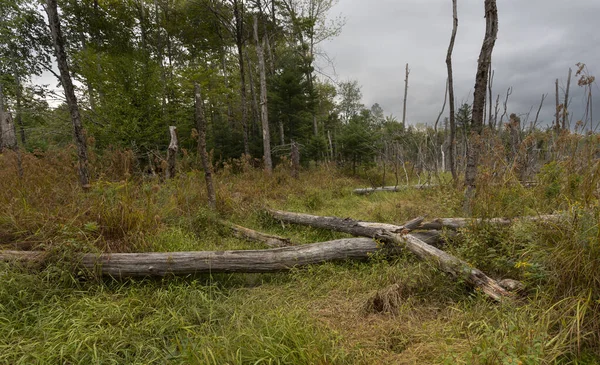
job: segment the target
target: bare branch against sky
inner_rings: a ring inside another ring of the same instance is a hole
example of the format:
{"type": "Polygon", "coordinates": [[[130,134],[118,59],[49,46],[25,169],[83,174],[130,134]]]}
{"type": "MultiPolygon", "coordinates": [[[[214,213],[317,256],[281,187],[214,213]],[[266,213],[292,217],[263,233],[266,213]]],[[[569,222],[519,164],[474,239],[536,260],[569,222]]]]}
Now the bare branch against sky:
{"type": "MultiPolygon", "coordinates": [[[[364,104],[369,106],[377,102],[388,112],[400,117],[402,113],[403,81],[403,66],[408,62],[411,66],[411,90],[408,102],[407,121],[411,123],[434,123],[446,82],[445,54],[452,25],[451,21],[452,3],[446,0],[410,0],[406,1],[388,0],[341,0],[330,15],[337,16],[341,13],[347,20],[340,36],[324,43],[322,47],[335,64],[339,80],[357,80],[362,87],[364,104]]],[[[567,2],[555,0],[502,0],[498,5],[500,20],[498,38],[493,56],[493,67],[495,71],[494,94],[503,93],[511,85],[515,91],[509,102],[509,113],[525,113],[534,105],[539,104],[539,95],[551,92],[556,78],[565,84],[569,68],[582,61],[587,64],[591,74],[600,69],[600,50],[597,46],[599,40],[596,19],[600,11],[600,0],[574,0],[567,2]]],[[[478,54],[485,27],[483,0],[459,0],[458,11],[461,23],[457,37],[453,60],[457,104],[468,100],[472,93],[478,54]]],[[[574,86],[571,91],[572,97],[571,111],[575,120],[583,117],[585,104],[583,90],[574,86]]],[[[554,106],[547,103],[540,114],[540,121],[544,124],[551,123],[554,106]]],[[[593,102],[597,109],[593,114],[600,115],[600,99],[593,102]]]]}

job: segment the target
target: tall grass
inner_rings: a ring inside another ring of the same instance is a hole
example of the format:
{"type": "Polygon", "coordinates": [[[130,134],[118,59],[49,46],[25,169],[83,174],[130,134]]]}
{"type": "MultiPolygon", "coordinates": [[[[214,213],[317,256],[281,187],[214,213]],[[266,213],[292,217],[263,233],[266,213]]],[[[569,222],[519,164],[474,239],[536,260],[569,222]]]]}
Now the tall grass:
{"type": "MultiPolygon", "coordinates": [[[[243,160],[226,163],[215,175],[217,211],[207,210],[203,174],[185,167],[171,182],[140,175],[130,153],[116,150],[94,158],[96,181],[88,193],[78,189],[72,150],[23,155],[24,178],[18,178],[14,157],[9,152],[0,156],[0,248],[54,250],[56,262],[35,272],[9,265],[0,265],[0,363],[15,364],[95,363],[266,364],[436,363],[491,364],[595,363],[600,359],[600,228],[598,160],[565,158],[546,164],[534,178],[540,183],[532,189],[521,186],[512,175],[495,174],[500,155],[484,155],[473,213],[481,217],[526,215],[559,211],[565,215],[561,222],[549,224],[519,222],[507,228],[481,224],[465,228],[458,237],[446,244],[446,249],[499,279],[514,278],[527,284],[522,297],[514,303],[496,304],[407,253],[395,258],[377,257],[362,263],[326,264],[279,274],[208,275],[124,282],[84,278],[70,271],[68,259],[71,251],[99,251],[114,252],[245,249],[263,246],[235,238],[217,220],[225,219],[256,229],[289,237],[295,242],[308,243],[342,237],[336,232],[280,224],[264,214],[264,207],[400,224],[417,216],[460,216],[463,191],[445,183],[434,189],[354,196],[351,189],[369,185],[368,179],[346,175],[332,165],[325,164],[303,171],[300,179],[293,179],[285,165],[279,165],[270,177],[243,160]],[[371,296],[395,283],[397,308],[389,313],[364,310],[371,296]]],[[[593,157],[594,142],[562,136],[565,145],[593,157]]],[[[193,161],[184,159],[185,166],[193,166],[193,161]]]]}

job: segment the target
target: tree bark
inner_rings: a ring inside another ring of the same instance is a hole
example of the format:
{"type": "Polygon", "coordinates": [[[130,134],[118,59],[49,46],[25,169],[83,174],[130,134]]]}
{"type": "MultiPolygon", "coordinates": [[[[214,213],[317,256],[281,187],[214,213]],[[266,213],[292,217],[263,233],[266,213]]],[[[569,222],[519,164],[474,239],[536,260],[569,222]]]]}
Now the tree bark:
{"type": "Polygon", "coordinates": [[[271,174],[273,169],[271,156],[270,139],[270,135],[268,117],[267,92],[265,63],[263,49],[261,45],[261,41],[259,40],[258,29],[258,21],[255,15],[254,20],[254,34],[259,65],[260,81],[260,95],[261,117],[263,141],[263,147],[265,170],[267,174],[271,174]]]}
{"type": "MultiPolygon", "coordinates": [[[[117,278],[157,276],[223,273],[261,273],[287,271],[293,268],[332,261],[349,260],[367,260],[373,253],[387,249],[377,245],[374,240],[367,238],[350,238],[305,245],[261,250],[215,251],[205,251],[158,253],[124,253],[102,254],[85,254],[79,257],[81,267],[97,274],[117,278]]],[[[20,262],[43,265],[47,259],[46,253],[38,251],[0,251],[0,261],[20,262]]]]}
{"type": "Polygon", "coordinates": [[[491,62],[491,58],[498,31],[498,13],[496,4],[496,0],[485,0],[486,31],[479,58],[474,91],[474,98],[472,112],[471,128],[472,132],[471,141],[467,148],[467,164],[465,174],[465,183],[466,187],[464,211],[470,212],[472,200],[474,196],[479,154],[479,149],[476,145],[483,129],[483,120],[488,72],[491,62]]]}
{"type": "Polygon", "coordinates": [[[3,148],[12,149],[10,150],[16,151],[18,147],[16,133],[16,128],[14,123],[10,112],[3,111],[5,112],[0,111],[0,152],[2,152],[3,148]]]}
{"type": "Polygon", "coordinates": [[[558,77],[555,81],[555,129],[557,132],[560,131],[561,125],[560,111],[559,96],[559,80],[558,77]]]}
{"type": "Polygon", "coordinates": [[[419,185],[403,186],[385,186],[374,188],[364,188],[354,189],[352,193],[359,195],[364,195],[376,192],[397,192],[409,189],[423,189],[432,188],[438,185],[432,184],[417,184],[419,185]]]}
{"type": "Polygon", "coordinates": [[[447,54],[446,60],[448,76],[448,88],[450,135],[448,148],[450,170],[455,184],[458,182],[458,175],[456,169],[455,155],[456,146],[455,144],[456,136],[455,107],[453,81],[452,60],[452,54],[458,27],[457,4],[457,0],[452,0],[453,12],[453,28],[447,54]]]}
{"type": "Polygon", "coordinates": [[[243,3],[240,10],[239,0],[232,0],[235,25],[235,38],[238,55],[238,60],[240,72],[240,87],[241,109],[242,113],[241,120],[243,135],[244,152],[246,155],[250,155],[248,136],[247,109],[247,98],[245,78],[245,70],[243,49],[244,43],[244,30],[243,7],[243,3]]]}
{"type": "Polygon", "coordinates": [[[463,280],[480,289],[491,298],[497,301],[505,299],[511,299],[515,296],[503,288],[496,280],[492,279],[479,270],[471,266],[467,263],[439,249],[428,244],[413,234],[404,234],[405,228],[399,231],[392,227],[402,227],[390,225],[392,229],[370,227],[361,222],[333,217],[322,217],[303,214],[270,210],[271,214],[276,218],[285,222],[306,225],[319,228],[325,228],[348,233],[359,236],[372,237],[394,246],[405,248],[415,254],[422,260],[435,263],[442,270],[456,278],[463,280]]]}
{"type": "Polygon", "coordinates": [[[489,102],[488,100],[489,105],[488,122],[489,127],[493,130],[495,129],[495,125],[493,122],[493,116],[492,112],[493,102],[493,81],[495,72],[492,69],[490,64],[490,67],[488,71],[489,78],[488,85],[488,95],[489,102]]]}
{"type": "Polygon", "coordinates": [[[88,168],[88,159],[87,144],[75,93],[71,77],[69,71],[67,56],[65,51],[63,34],[61,30],[60,21],[57,8],[57,0],[47,0],[46,6],[46,10],[49,21],[49,25],[53,40],[57,62],[60,73],[61,83],[63,87],[72,122],[74,139],[78,153],[78,165],[80,184],[85,189],[90,188],[90,176],[88,168]]]}
{"type": "MultiPolygon", "coordinates": [[[[356,236],[368,237],[372,238],[381,235],[383,231],[394,233],[399,233],[417,228],[423,219],[419,218],[402,225],[396,225],[384,223],[359,221],[348,218],[329,217],[317,216],[306,214],[267,209],[267,212],[274,218],[284,222],[305,225],[318,228],[332,230],[349,234],[356,236]]],[[[429,244],[437,244],[440,236],[436,230],[431,232],[415,232],[413,235],[429,244]]]]}
{"type": "Polygon", "coordinates": [[[178,141],[176,131],[176,126],[169,126],[169,130],[171,138],[167,153],[167,162],[166,179],[173,179],[176,175],[176,158],[178,150],[178,141]]]}
{"type": "Polygon", "coordinates": [[[536,114],[535,121],[534,119],[532,130],[536,128],[538,121],[540,112],[543,106],[544,101],[547,95],[548,94],[542,94],[542,96],[541,101],[536,114]]]}
{"type": "Polygon", "coordinates": [[[410,71],[409,68],[409,64],[407,63],[405,67],[405,87],[404,91],[403,108],[403,112],[402,125],[405,126],[406,115],[407,101],[408,83],[408,79],[410,71]]]}
{"type": "Polygon", "coordinates": [[[300,154],[298,146],[296,142],[292,140],[291,147],[291,151],[292,177],[296,179],[300,178],[299,177],[300,165],[300,154]]]}
{"type": "Polygon", "coordinates": [[[225,221],[220,221],[221,224],[231,229],[236,237],[253,241],[261,242],[268,246],[273,247],[285,247],[294,245],[290,239],[257,231],[244,227],[225,221]]]}
{"type": "Polygon", "coordinates": [[[16,81],[16,99],[15,122],[15,126],[19,126],[19,132],[21,141],[24,148],[26,144],[26,140],[25,129],[23,124],[22,115],[22,86],[20,77],[17,74],[15,69],[14,77],[16,81]]]}
{"type": "Polygon", "coordinates": [[[216,210],[216,195],[212,178],[212,167],[208,156],[206,144],[206,121],[203,109],[201,90],[199,83],[195,83],[195,109],[196,127],[198,131],[198,153],[201,155],[202,165],[205,174],[205,178],[208,200],[208,205],[212,210],[216,210]]]}
{"type": "Polygon", "coordinates": [[[440,230],[445,228],[448,229],[455,230],[477,224],[483,224],[481,223],[504,226],[510,225],[517,221],[535,222],[544,223],[555,223],[565,218],[563,215],[557,214],[550,214],[552,215],[528,216],[512,218],[492,218],[488,219],[476,218],[437,218],[431,221],[421,223],[414,229],[429,230],[440,230]]]}
{"type": "Polygon", "coordinates": [[[572,73],[572,69],[570,67],[569,69],[567,83],[564,102],[563,105],[562,129],[565,130],[567,129],[568,109],[569,99],[569,95],[570,85],[572,73]]]}

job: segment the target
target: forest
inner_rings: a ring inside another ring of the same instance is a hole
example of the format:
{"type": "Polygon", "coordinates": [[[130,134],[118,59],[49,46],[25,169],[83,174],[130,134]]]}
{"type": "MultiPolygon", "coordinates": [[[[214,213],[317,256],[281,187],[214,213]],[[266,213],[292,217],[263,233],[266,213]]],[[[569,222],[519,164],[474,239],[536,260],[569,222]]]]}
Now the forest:
{"type": "Polygon", "coordinates": [[[497,94],[493,58],[495,42],[503,30],[503,13],[494,0],[482,0],[486,27],[475,67],[471,101],[455,96],[453,64],[456,37],[461,31],[456,0],[447,1],[448,45],[445,59],[446,85],[432,120],[416,124],[405,115],[413,76],[409,63],[398,68],[403,77],[403,114],[398,118],[378,104],[365,105],[360,83],[352,79],[342,81],[323,71],[322,62],[334,63],[320,45],[344,32],[345,18],[336,14],[337,0],[0,0],[0,364],[600,364],[600,136],[594,114],[595,78],[586,64],[576,61],[528,113],[509,108],[513,89],[497,94]],[[577,111],[572,102],[575,88],[585,98],[577,111]],[[550,122],[540,113],[545,104],[554,111],[550,122]]]}

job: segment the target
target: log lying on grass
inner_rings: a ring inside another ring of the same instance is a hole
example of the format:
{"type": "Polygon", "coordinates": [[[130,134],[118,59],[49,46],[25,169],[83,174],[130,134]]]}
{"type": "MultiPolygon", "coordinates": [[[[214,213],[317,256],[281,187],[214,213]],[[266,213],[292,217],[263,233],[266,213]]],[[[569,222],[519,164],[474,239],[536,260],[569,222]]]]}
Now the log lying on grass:
{"type": "Polygon", "coordinates": [[[454,230],[466,227],[473,224],[485,223],[490,224],[504,226],[510,225],[517,221],[521,221],[545,223],[553,223],[558,222],[565,217],[559,214],[553,214],[549,215],[529,216],[511,218],[491,218],[487,219],[477,218],[438,218],[431,221],[421,223],[416,229],[422,229],[427,230],[432,229],[439,230],[443,228],[446,228],[454,230]]]}
{"type": "MultiPolygon", "coordinates": [[[[302,213],[296,213],[267,209],[267,212],[274,218],[284,222],[310,226],[317,228],[332,230],[350,234],[354,236],[359,236],[372,238],[377,237],[385,231],[395,233],[408,232],[418,227],[424,218],[420,217],[412,220],[403,225],[396,225],[383,223],[360,221],[347,218],[316,216],[302,213]]],[[[440,232],[436,230],[430,230],[426,232],[415,232],[413,235],[431,245],[437,244],[440,238],[440,232]]]]}
{"type": "Polygon", "coordinates": [[[361,188],[353,190],[354,194],[363,195],[372,193],[377,192],[398,192],[403,190],[412,189],[425,189],[438,186],[434,184],[417,184],[419,185],[401,186],[387,186],[372,188],[361,188]]]}
{"type": "MultiPolygon", "coordinates": [[[[260,250],[216,251],[175,252],[165,253],[124,253],[102,254],[84,254],[77,259],[81,267],[98,274],[117,278],[178,275],[209,273],[261,273],[285,271],[292,268],[332,261],[347,260],[351,259],[364,260],[377,251],[388,249],[377,245],[373,239],[365,238],[351,238],[290,247],[260,250]]],[[[38,251],[0,251],[0,261],[42,264],[48,259],[46,253],[38,251]]]]}
{"type": "Polygon", "coordinates": [[[467,263],[439,249],[428,244],[413,234],[407,234],[403,226],[387,225],[393,227],[399,227],[403,229],[374,228],[366,226],[364,222],[334,217],[327,217],[273,210],[268,210],[273,217],[284,222],[311,226],[321,228],[325,228],[360,236],[372,237],[387,243],[394,244],[407,249],[423,260],[436,263],[440,269],[457,278],[462,279],[479,289],[494,300],[499,301],[505,298],[512,298],[515,296],[505,289],[495,280],[489,277],[479,270],[471,266],[467,263]]]}
{"type": "Polygon", "coordinates": [[[257,231],[225,221],[219,221],[219,223],[231,229],[235,236],[239,238],[246,239],[253,241],[261,242],[270,247],[283,247],[292,246],[293,244],[290,239],[257,231]]]}

